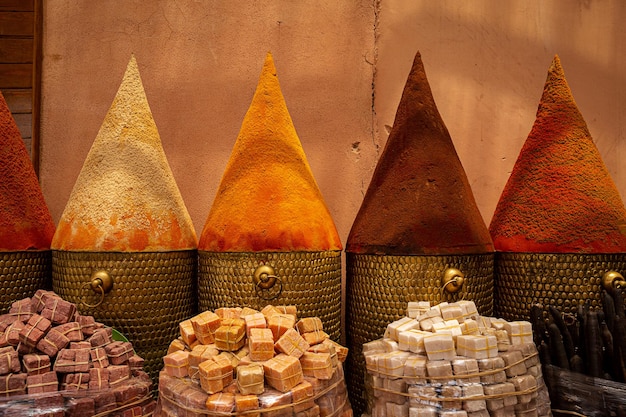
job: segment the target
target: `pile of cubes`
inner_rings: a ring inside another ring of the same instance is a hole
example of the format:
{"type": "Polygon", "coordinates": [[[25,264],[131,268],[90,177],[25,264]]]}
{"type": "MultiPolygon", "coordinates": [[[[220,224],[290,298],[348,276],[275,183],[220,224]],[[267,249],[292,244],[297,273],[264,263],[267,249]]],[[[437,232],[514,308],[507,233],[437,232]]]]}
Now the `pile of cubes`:
{"type": "Polygon", "coordinates": [[[36,412],[51,416],[85,416],[117,414],[115,415],[149,415],[156,407],[156,403],[150,392],[152,380],[143,369],[144,360],[135,353],[131,342],[113,339],[113,330],[95,320],[93,316],[81,315],[74,304],[65,300],[52,291],[38,290],[32,298],[25,298],[14,302],[7,313],[0,315],[0,413],[36,412]]]}
{"type": "Polygon", "coordinates": [[[232,307],[203,312],[180,324],[180,337],[171,342],[159,379],[159,411],[163,416],[228,414],[265,415],[272,417],[313,417],[324,416],[351,417],[352,412],[347,395],[342,364],[347,355],[347,348],[330,339],[319,317],[298,318],[296,306],[276,306],[268,305],[260,311],[246,307],[232,307]]]}
{"type": "Polygon", "coordinates": [[[389,324],[383,338],[364,344],[363,349],[367,369],[366,388],[368,392],[368,404],[372,417],[497,417],[501,416],[530,417],[550,415],[550,403],[536,347],[533,341],[531,324],[526,321],[511,321],[479,315],[474,302],[465,300],[432,306],[427,302],[408,302],[406,316],[389,324]]]}

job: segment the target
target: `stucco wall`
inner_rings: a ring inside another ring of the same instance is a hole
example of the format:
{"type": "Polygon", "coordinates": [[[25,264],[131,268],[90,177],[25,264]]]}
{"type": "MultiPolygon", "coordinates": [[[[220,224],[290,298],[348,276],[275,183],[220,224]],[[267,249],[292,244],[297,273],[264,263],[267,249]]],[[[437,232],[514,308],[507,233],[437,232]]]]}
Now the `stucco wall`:
{"type": "Polygon", "coordinates": [[[54,220],[58,221],[80,169],[118,87],[131,54],[135,54],[152,111],[173,172],[198,233],[202,228],[244,115],[252,97],[266,52],[272,51],[287,104],[315,176],[345,243],[393,118],[415,51],[420,50],[438,108],[449,130],[473,188],[481,212],[487,225],[509,173],[532,125],[550,61],[558,53],[574,95],[607,166],[622,195],[626,196],[626,167],[621,160],[626,151],[624,109],[626,105],[626,56],[621,49],[626,40],[626,3],[616,0],[598,1],[582,0],[516,1],[484,0],[465,1],[447,0],[253,1],[135,0],[49,0],[44,3],[43,92],[40,181],[54,220]]]}

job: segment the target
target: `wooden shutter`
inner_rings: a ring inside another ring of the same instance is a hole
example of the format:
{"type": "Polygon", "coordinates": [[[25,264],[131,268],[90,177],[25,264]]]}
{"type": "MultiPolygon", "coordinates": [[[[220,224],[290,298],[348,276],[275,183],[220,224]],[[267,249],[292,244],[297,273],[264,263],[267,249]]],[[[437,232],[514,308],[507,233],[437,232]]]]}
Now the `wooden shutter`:
{"type": "Polygon", "coordinates": [[[15,119],[30,154],[36,173],[39,167],[39,120],[40,98],[40,68],[41,58],[42,0],[0,0],[0,88],[15,119]]]}

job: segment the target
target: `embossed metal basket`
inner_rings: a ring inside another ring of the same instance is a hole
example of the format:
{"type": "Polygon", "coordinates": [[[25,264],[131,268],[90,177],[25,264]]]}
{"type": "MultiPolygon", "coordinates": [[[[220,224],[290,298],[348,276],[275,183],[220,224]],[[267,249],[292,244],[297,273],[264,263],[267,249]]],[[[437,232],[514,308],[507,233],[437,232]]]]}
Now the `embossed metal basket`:
{"type": "Polygon", "coordinates": [[[283,252],[215,252],[199,251],[198,272],[198,297],[199,311],[214,310],[220,307],[243,306],[259,309],[267,305],[297,305],[299,317],[317,316],[323,321],[325,331],[334,341],[339,341],[341,329],[341,251],[283,252]]]}
{"type": "Polygon", "coordinates": [[[158,374],[163,365],[162,360],[171,341],[179,335],[179,323],[193,315],[196,309],[195,278],[197,263],[197,250],[162,252],[77,252],[52,250],[52,281],[54,291],[66,300],[75,303],[80,313],[93,316],[97,320],[123,333],[132,343],[137,354],[145,359],[144,370],[149,373],[153,381],[158,381],[158,374]]]}
{"type": "Polygon", "coordinates": [[[0,312],[7,312],[13,302],[23,298],[30,297],[39,289],[51,289],[51,250],[42,250],[40,251],[22,251],[0,252],[0,312]]]}
{"type": "MultiPolygon", "coordinates": [[[[605,274],[612,271],[626,271],[626,254],[619,253],[603,254],[575,253],[530,253],[496,252],[496,258],[494,278],[494,306],[495,314],[508,320],[528,319],[531,305],[538,302],[544,306],[555,305],[560,311],[574,313],[579,305],[588,301],[592,309],[602,309],[601,291],[605,274]]],[[[614,285],[611,281],[608,285],[614,285]]]]}
{"type": "Polygon", "coordinates": [[[493,311],[493,285],[494,253],[461,255],[401,256],[347,253],[346,274],[347,278],[346,297],[346,328],[349,353],[346,366],[350,400],[357,416],[369,409],[364,384],[366,372],[365,363],[362,353],[362,344],[382,337],[388,324],[406,315],[407,302],[412,301],[428,301],[433,305],[445,301],[450,302],[466,299],[474,301],[480,314],[491,315],[493,311]]]}

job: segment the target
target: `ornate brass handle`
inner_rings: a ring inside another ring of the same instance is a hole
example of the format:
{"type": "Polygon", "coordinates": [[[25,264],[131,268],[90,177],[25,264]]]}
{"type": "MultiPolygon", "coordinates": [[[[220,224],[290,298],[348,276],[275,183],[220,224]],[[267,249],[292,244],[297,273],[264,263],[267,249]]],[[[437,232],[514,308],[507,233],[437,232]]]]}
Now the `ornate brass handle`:
{"type": "Polygon", "coordinates": [[[453,268],[449,268],[444,271],[444,275],[442,278],[442,286],[444,290],[450,293],[455,293],[459,291],[462,287],[464,282],[464,275],[459,269],[453,268]]]}
{"type": "Polygon", "coordinates": [[[282,291],[282,282],[279,277],[276,276],[274,268],[268,265],[260,265],[254,272],[254,276],[255,290],[258,296],[266,300],[276,299],[282,291]]]}
{"type": "Polygon", "coordinates": [[[602,285],[605,290],[611,290],[615,288],[626,288],[626,281],[623,276],[619,272],[613,271],[608,271],[603,275],[602,280],[602,285]]]}
{"type": "Polygon", "coordinates": [[[88,304],[84,299],[81,299],[81,303],[86,306],[90,308],[96,308],[102,304],[104,300],[105,294],[109,292],[113,287],[113,279],[107,271],[103,270],[97,270],[92,273],[90,282],[87,282],[82,285],[81,289],[85,288],[88,286],[96,293],[100,293],[100,300],[95,304],[88,304]]]}

